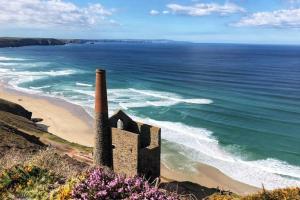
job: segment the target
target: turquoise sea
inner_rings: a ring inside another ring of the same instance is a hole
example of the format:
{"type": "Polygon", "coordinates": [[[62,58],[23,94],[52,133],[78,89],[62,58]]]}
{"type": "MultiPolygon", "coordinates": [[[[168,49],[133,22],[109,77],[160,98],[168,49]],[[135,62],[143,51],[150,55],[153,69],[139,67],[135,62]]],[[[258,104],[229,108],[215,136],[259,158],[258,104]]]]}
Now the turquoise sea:
{"type": "Polygon", "coordinates": [[[267,188],[271,188],[300,185],[300,46],[244,45],[176,43],[153,43],[108,42],[104,43],[42,47],[38,46],[0,49],[0,81],[9,83],[10,87],[30,93],[58,97],[79,105],[92,115],[93,111],[95,68],[107,69],[109,110],[111,114],[118,109],[123,109],[134,118],[161,127],[163,142],[163,160],[177,167],[193,169],[192,161],[199,161],[213,166],[234,179],[259,187],[263,184],[267,188]]]}

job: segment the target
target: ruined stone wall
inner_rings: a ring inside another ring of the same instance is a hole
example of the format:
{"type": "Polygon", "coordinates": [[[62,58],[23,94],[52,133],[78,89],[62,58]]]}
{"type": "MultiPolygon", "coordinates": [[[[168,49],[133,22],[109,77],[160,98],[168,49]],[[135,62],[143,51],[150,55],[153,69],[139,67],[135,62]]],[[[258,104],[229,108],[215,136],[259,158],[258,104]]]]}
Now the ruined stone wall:
{"type": "Polygon", "coordinates": [[[160,147],[155,147],[153,148],[147,147],[145,148],[140,150],[139,159],[139,174],[143,174],[144,175],[148,178],[155,178],[160,176],[160,154],[161,152],[160,147]]]}
{"type": "Polygon", "coordinates": [[[114,171],[124,173],[128,175],[146,175],[147,178],[155,178],[160,176],[160,168],[161,140],[161,129],[156,127],[134,121],[129,117],[122,111],[119,111],[109,119],[110,124],[112,131],[112,141],[114,146],[113,153],[113,161],[114,171]],[[124,129],[122,130],[117,128],[117,122],[119,119],[123,121],[124,129]]]}
{"type": "Polygon", "coordinates": [[[143,136],[144,132],[141,133],[141,138],[142,138],[148,141],[143,141],[149,143],[149,146],[148,146],[144,148],[140,149],[139,160],[139,173],[147,176],[147,178],[155,178],[160,176],[161,148],[161,129],[156,127],[152,127],[150,126],[149,132],[146,132],[147,137],[143,136]],[[148,133],[150,134],[150,137],[148,137],[148,133]],[[148,139],[150,138],[150,142],[148,139]]]}
{"type": "Polygon", "coordinates": [[[139,139],[140,141],[139,135],[134,133],[122,130],[116,128],[112,128],[112,143],[114,147],[113,152],[113,168],[115,172],[119,173],[123,173],[129,176],[133,176],[138,174],[138,169],[139,147],[139,139]]]}

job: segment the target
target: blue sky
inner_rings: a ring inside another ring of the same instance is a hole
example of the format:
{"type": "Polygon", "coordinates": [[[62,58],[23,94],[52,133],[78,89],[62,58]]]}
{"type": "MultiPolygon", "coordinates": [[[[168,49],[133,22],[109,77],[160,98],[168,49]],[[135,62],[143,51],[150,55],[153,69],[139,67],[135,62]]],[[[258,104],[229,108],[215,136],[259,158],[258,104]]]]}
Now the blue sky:
{"type": "Polygon", "coordinates": [[[280,44],[300,44],[300,0],[87,0],[15,0],[11,1],[0,0],[0,36],[46,37],[67,38],[106,39],[170,39],[175,40],[214,43],[257,43],[280,44]]]}

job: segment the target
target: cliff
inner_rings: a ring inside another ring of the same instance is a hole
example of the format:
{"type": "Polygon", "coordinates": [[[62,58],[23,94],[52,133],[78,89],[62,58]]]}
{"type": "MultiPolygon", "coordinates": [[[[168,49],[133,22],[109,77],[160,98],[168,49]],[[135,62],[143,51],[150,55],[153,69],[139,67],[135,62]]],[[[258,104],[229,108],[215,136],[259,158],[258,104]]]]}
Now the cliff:
{"type": "Polygon", "coordinates": [[[131,39],[64,39],[42,38],[24,38],[4,37],[0,37],[0,48],[8,47],[12,47],[33,46],[51,46],[55,45],[76,44],[86,44],[107,43],[136,43],[141,44],[154,43],[152,44],[161,43],[183,43],[183,42],[168,40],[153,40],[131,39]]]}
{"type": "Polygon", "coordinates": [[[21,116],[25,118],[30,120],[32,115],[32,113],[28,111],[21,106],[17,104],[7,101],[3,99],[0,99],[0,111],[2,111],[14,114],[15,115],[21,116]]]}
{"type": "Polygon", "coordinates": [[[32,46],[43,46],[60,45],[65,45],[66,43],[66,41],[65,40],[61,40],[49,38],[15,38],[7,37],[4,37],[0,38],[0,48],[7,47],[13,47],[32,46]]]}
{"type": "Polygon", "coordinates": [[[0,144],[0,158],[2,158],[6,155],[22,154],[22,155],[27,156],[37,152],[46,146],[45,144],[40,141],[38,135],[43,135],[44,131],[33,122],[31,118],[32,113],[28,111],[20,105],[1,99],[0,100],[0,139],[1,137],[0,144]]]}

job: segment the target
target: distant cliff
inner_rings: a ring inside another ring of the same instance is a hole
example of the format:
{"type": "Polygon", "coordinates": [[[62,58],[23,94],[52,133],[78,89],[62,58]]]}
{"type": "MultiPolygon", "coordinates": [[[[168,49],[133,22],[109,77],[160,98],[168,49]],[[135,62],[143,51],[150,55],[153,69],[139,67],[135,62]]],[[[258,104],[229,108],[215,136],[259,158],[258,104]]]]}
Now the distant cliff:
{"type": "Polygon", "coordinates": [[[12,38],[8,37],[2,38],[0,36],[0,48],[7,47],[16,47],[29,46],[33,46],[37,45],[41,46],[41,45],[45,46],[56,45],[65,45],[67,41],[63,40],[48,38],[12,38]]]}
{"type": "Polygon", "coordinates": [[[33,46],[51,46],[55,45],[76,44],[91,44],[112,43],[163,43],[181,43],[183,42],[168,40],[152,40],[130,39],[100,39],[96,40],[86,39],[64,39],[42,38],[22,38],[4,37],[0,37],[0,48],[8,47],[12,47],[33,46]]]}

